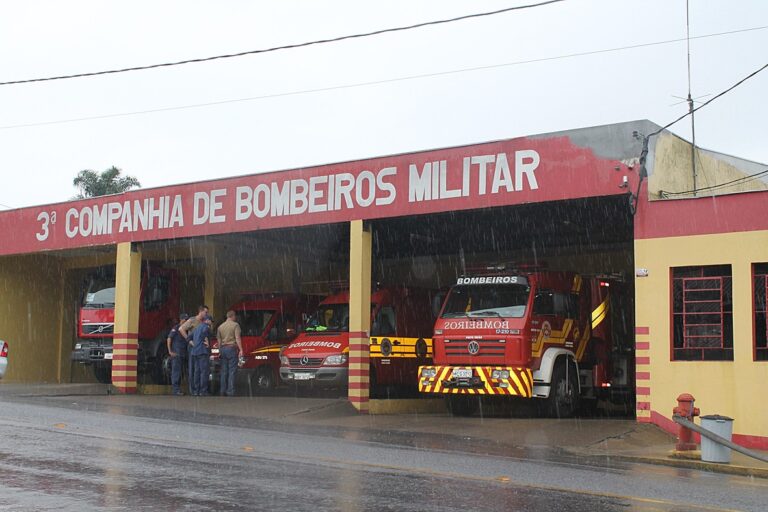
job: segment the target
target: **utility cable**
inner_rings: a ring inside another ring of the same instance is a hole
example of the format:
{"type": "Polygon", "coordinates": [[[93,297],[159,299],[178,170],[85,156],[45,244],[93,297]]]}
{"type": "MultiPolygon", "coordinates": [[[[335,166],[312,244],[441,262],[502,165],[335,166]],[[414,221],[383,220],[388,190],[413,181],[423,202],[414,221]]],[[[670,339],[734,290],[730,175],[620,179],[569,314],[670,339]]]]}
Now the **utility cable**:
{"type": "Polygon", "coordinates": [[[340,36],[332,38],[311,41],[262,49],[252,50],[235,53],[170,62],[116,69],[57,76],[0,82],[0,86],[88,77],[175,66],[219,60],[305,47],[342,41],[352,39],[362,38],[444,24],[476,18],[491,16],[509,12],[544,6],[565,1],[566,0],[549,0],[536,3],[501,9],[493,11],[472,14],[446,19],[425,22],[404,26],[384,29],[363,33],[340,36]]]}
{"type": "MultiPolygon", "coordinates": [[[[543,62],[587,56],[682,42],[687,38],[674,39],[596,50],[496,64],[421,74],[404,76],[387,79],[301,90],[201,103],[158,108],[135,111],[38,122],[0,126],[0,130],[32,127],[103,119],[198,108],[241,102],[252,101],[354,88],[441,76],[543,62]]],[[[762,30],[768,29],[768,26],[756,27],[696,36],[690,39],[699,39],[717,37],[738,33],[762,30]]]]}
{"type": "Polygon", "coordinates": [[[702,187],[695,190],[691,190],[679,192],[660,191],[665,197],[670,196],[691,194],[695,192],[699,192],[721,188],[729,186],[734,186],[743,184],[763,176],[768,176],[768,169],[762,171],[726,182],[706,187],[702,187]]]}
{"type": "Polygon", "coordinates": [[[668,128],[716,100],[734,89],[740,85],[758,74],[768,68],[768,64],[766,64],[761,67],[740,80],[731,86],[697,107],[690,110],[681,116],[647,136],[650,137],[657,135],[668,128]]]}

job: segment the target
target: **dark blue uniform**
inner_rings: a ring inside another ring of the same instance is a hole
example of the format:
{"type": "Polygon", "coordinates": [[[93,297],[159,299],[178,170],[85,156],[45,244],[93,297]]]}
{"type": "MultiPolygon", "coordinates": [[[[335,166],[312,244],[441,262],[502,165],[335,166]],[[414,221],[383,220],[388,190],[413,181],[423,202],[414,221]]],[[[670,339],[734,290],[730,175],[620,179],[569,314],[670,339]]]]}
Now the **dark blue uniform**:
{"type": "Polygon", "coordinates": [[[177,355],[171,357],[171,383],[174,395],[181,395],[182,393],[180,386],[183,369],[185,365],[187,357],[187,347],[188,343],[179,331],[180,323],[174,326],[170,331],[167,337],[171,339],[171,351],[177,355]]]}
{"type": "Polygon", "coordinates": [[[209,349],[204,343],[210,335],[209,325],[205,322],[201,322],[193,331],[190,352],[190,388],[192,396],[203,396],[208,394],[209,364],[209,349]]]}

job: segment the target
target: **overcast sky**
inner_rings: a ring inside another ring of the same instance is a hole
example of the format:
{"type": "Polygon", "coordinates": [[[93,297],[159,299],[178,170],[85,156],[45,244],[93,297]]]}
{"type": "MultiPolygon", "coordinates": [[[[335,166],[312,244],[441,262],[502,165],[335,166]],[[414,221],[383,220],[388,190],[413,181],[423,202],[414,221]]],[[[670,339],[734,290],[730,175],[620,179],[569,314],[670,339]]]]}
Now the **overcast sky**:
{"type": "MultiPolygon", "coordinates": [[[[687,95],[686,46],[684,42],[516,65],[497,65],[683,38],[686,33],[685,0],[570,0],[552,5],[398,33],[206,63],[98,77],[0,87],[0,199],[6,208],[66,201],[76,193],[71,181],[81,169],[103,170],[114,164],[149,187],[284,169],[473,143],[639,119],[665,124],[688,109],[674,97],[687,95]],[[17,126],[257,97],[251,100],[137,115],[22,127],[17,126]],[[443,73],[484,66],[492,68],[448,74],[443,73]],[[283,94],[329,88],[333,90],[287,95],[283,94]],[[388,79],[437,74],[392,82],[388,79]]],[[[0,5],[0,81],[120,68],[265,48],[493,10],[537,1],[286,1],[83,1],[1,0],[0,5]]],[[[767,70],[697,113],[697,142],[703,147],[767,163],[768,74],[767,70]]],[[[768,62],[768,28],[691,41],[693,96],[717,93],[768,62]]],[[[764,0],[691,0],[691,36],[768,26],[768,3],[764,0]]],[[[691,125],[686,119],[672,130],[688,139],[691,125]]]]}

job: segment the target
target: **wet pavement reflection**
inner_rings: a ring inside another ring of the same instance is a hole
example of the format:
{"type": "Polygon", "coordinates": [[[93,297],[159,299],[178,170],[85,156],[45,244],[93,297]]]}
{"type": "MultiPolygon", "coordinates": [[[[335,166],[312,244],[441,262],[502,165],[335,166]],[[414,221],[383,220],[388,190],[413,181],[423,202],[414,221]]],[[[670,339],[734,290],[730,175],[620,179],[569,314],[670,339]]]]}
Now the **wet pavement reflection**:
{"type": "Polygon", "coordinates": [[[350,428],[334,434],[329,427],[306,426],[182,411],[162,412],[148,408],[89,403],[87,411],[73,400],[2,398],[0,404],[8,413],[0,421],[0,508],[11,510],[131,510],[154,509],[177,510],[447,510],[617,511],[622,510],[762,510],[768,486],[763,482],[736,477],[629,464],[584,465],[553,450],[531,451],[525,448],[503,447],[480,441],[462,444],[460,435],[407,434],[374,429],[350,428]]]}

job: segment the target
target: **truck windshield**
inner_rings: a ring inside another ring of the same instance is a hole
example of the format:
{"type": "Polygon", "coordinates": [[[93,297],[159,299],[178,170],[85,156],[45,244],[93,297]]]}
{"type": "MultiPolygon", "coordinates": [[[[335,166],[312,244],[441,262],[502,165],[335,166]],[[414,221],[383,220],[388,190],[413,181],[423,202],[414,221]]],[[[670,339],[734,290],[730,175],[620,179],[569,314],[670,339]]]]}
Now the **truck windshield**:
{"type": "Polygon", "coordinates": [[[82,307],[95,309],[100,308],[114,307],[115,303],[115,287],[114,280],[102,278],[91,278],[87,288],[82,307]]]}
{"type": "Polygon", "coordinates": [[[241,310],[237,312],[236,319],[241,328],[241,334],[244,336],[262,336],[274,314],[274,310],[241,310]]]}
{"type": "Polygon", "coordinates": [[[524,317],[531,287],[520,284],[505,284],[503,285],[462,285],[453,287],[448,297],[441,318],[472,317],[494,317],[519,318],[524,317]]]}
{"type": "Polygon", "coordinates": [[[320,332],[324,331],[345,332],[349,330],[349,304],[329,304],[327,305],[321,305],[316,313],[310,320],[305,330],[307,332],[320,332]]]}

